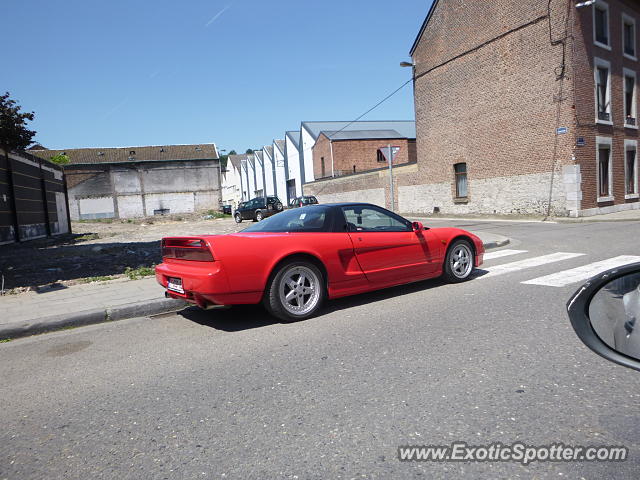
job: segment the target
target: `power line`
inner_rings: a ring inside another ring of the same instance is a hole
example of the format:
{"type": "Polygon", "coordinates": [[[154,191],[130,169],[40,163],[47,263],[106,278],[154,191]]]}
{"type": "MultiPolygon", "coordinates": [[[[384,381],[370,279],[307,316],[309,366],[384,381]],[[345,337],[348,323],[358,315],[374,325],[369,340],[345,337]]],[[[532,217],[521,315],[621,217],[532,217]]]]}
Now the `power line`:
{"type": "Polygon", "coordinates": [[[385,102],[397,93],[408,84],[413,81],[413,75],[410,79],[405,82],[399,87],[380,101],[375,105],[362,114],[352,121],[348,123],[343,127],[339,130],[328,136],[329,139],[336,135],[347,128],[354,123],[358,121],[372,111],[385,102]]]}

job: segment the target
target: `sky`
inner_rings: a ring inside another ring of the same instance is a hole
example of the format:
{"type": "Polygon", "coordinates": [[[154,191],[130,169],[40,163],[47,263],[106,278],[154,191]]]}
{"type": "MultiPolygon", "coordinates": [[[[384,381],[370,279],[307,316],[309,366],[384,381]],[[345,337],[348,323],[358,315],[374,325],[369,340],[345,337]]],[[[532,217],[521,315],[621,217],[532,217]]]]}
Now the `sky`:
{"type": "MultiPolygon", "coordinates": [[[[7,91],[27,111],[36,112],[30,127],[38,132],[34,140],[48,148],[65,148],[214,143],[221,149],[243,152],[248,148],[259,148],[283,137],[286,130],[298,130],[302,121],[325,120],[353,120],[412,77],[410,68],[399,68],[399,62],[409,60],[409,51],[430,6],[432,0],[405,0],[394,2],[375,0],[181,0],[3,0],[3,60],[0,72],[0,91],[7,91]]],[[[368,115],[363,120],[405,120],[414,118],[412,83],[368,115]]]]}

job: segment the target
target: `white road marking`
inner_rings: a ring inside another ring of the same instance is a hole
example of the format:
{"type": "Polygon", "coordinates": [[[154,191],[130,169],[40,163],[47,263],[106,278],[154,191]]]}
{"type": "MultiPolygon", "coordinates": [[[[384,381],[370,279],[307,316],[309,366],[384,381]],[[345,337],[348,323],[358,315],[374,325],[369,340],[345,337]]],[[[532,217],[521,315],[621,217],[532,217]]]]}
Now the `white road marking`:
{"type": "Polygon", "coordinates": [[[487,253],[483,256],[484,260],[489,260],[518,254],[523,253],[528,253],[526,252],[528,251],[524,250],[504,249],[506,250],[501,250],[493,252],[487,253]]]}
{"type": "Polygon", "coordinates": [[[485,278],[508,273],[511,273],[525,269],[544,265],[585,255],[582,253],[556,252],[556,253],[530,258],[523,260],[479,269],[479,272],[484,271],[487,273],[477,278],[485,278]]]}
{"type": "Polygon", "coordinates": [[[640,261],[640,256],[623,255],[594,263],[544,276],[520,283],[556,287],[562,287],[574,283],[587,280],[597,274],[613,268],[640,261]]]}

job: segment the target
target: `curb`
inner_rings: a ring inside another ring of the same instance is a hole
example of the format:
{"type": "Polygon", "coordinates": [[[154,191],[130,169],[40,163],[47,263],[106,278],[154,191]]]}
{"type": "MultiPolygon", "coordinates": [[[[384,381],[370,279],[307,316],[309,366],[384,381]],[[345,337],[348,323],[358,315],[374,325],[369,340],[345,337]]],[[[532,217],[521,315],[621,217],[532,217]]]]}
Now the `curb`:
{"type": "Polygon", "coordinates": [[[508,245],[510,243],[510,239],[509,238],[505,238],[501,240],[497,240],[483,243],[485,250],[491,249],[498,248],[508,245]]]}
{"type": "Polygon", "coordinates": [[[172,312],[182,309],[188,304],[182,300],[161,298],[156,300],[133,303],[112,307],[88,310],[71,314],[57,315],[34,320],[28,320],[4,325],[0,325],[0,339],[13,339],[45,333],[72,327],[78,327],[107,322],[172,312]]]}

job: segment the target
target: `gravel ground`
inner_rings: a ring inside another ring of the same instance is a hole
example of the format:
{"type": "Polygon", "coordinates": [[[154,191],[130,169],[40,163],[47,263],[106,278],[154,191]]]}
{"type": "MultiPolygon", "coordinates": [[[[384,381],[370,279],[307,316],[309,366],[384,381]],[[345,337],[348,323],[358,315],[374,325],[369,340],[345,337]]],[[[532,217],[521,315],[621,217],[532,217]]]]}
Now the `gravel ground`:
{"type": "Polygon", "coordinates": [[[149,268],[160,262],[160,241],[162,237],[180,235],[222,234],[235,232],[247,227],[251,222],[238,225],[230,218],[205,219],[201,214],[180,219],[170,218],[160,220],[156,218],[133,222],[115,221],[111,223],[101,222],[81,222],[72,224],[73,234],[47,239],[37,240],[13,245],[3,246],[0,252],[0,282],[4,282],[4,293],[18,293],[32,289],[47,288],[57,284],[69,285],[94,281],[100,281],[127,276],[124,271],[149,268]]]}

